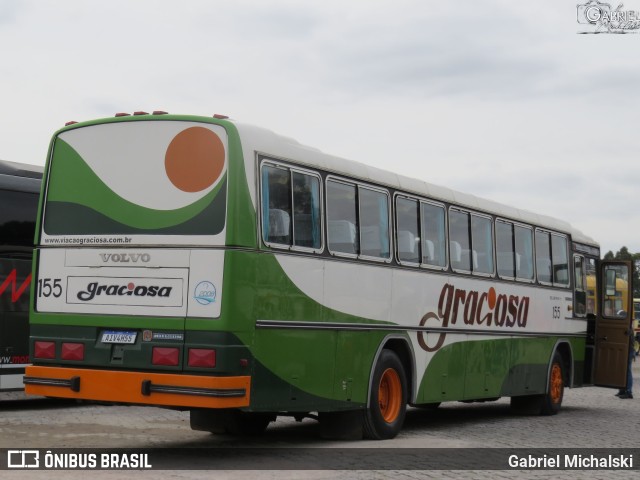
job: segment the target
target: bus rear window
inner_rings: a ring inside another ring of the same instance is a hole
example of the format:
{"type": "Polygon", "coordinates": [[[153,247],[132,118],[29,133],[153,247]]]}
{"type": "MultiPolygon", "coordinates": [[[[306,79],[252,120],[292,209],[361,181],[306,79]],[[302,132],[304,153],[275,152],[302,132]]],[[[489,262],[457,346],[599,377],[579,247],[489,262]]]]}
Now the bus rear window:
{"type": "MultiPolygon", "coordinates": [[[[55,140],[49,170],[43,224],[43,236],[63,236],[62,244],[82,236],[108,236],[129,235],[163,236],[167,235],[188,236],[217,235],[224,230],[226,211],[226,133],[220,126],[177,121],[138,121],[95,125],[64,131],[55,140]]],[[[192,243],[192,239],[184,238],[184,243],[192,243]]]]}

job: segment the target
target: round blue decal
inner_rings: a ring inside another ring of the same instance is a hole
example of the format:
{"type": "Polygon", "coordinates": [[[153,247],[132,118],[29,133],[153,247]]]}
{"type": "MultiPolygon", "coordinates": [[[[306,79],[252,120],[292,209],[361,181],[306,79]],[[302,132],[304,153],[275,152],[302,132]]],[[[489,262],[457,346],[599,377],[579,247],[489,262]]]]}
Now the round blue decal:
{"type": "Polygon", "coordinates": [[[215,302],[216,296],[216,288],[211,282],[207,281],[203,281],[198,283],[194,291],[194,299],[199,303],[203,305],[208,305],[215,302]]]}

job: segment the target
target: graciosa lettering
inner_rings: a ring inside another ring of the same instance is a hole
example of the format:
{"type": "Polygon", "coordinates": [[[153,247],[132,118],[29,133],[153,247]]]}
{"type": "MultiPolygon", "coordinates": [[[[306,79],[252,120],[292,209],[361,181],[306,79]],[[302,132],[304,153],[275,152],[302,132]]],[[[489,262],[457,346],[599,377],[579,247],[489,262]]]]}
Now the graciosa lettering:
{"type": "MultiPolygon", "coordinates": [[[[436,320],[441,322],[442,328],[447,328],[451,325],[455,325],[458,320],[458,315],[461,311],[464,324],[469,326],[490,327],[494,324],[498,327],[525,328],[527,324],[530,300],[528,296],[497,294],[493,287],[489,288],[487,292],[469,291],[458,288],[451,284],[445,284],[440,295],[438,305],[438,312],[429,312],[422,317],[420,323],[422,327],[430,320],[436,320]]],[[[423,332],[418,332],[418,342],[425,351],[435,352],[442,347],[446,336],[446,332],[441,332],[434,346],[427,345],[423,332]]]]}
{"type": "Polygon", "coordinates": [[[119,296],[132,296],[169,297],[173,287],[161,286],[145,286],[141,285],[137,286],[131,282],[126,285],[119,285],[115,284],[109,285],[99,285],[96,281],[88,284],[86,291],[80,291],[77,295],[78,300],[89,301],[93,300],[96,295],[119,296]]]}

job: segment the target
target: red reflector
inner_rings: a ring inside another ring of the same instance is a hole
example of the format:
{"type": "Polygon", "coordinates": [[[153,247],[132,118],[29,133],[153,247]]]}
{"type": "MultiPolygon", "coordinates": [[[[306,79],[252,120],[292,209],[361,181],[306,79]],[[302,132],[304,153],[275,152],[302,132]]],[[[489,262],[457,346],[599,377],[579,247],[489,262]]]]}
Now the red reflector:
{"type": "Polygon", "coordinates": [[[179,348],[161,347],[153,347],[152,356],[152,364],[154,365],[177,366],[179,363],[179,348]]]}
{"type": "Polygon", "coordinates": [[[65,126],[73,125],[74,124],[79,123],[76,121],[69,121],[65,123],[65,126]]]}
{"type": "Polygon", "coordinates": [[[62,343],[61,358],[64,360],[72,360],[79,361],[84,360],[84,344],[80,343],[62,343]]]}
{"type": "Polygon", "coordinates": [[[135,115],[148,115],[148,112],[140,111],[136,111],[132,114],[135,115]]]}
{"type": "Polygon", "coordinates": [[[155,115],[165,115],[169,113],[165,111],[164,111],[155,110],[152,114],[155,115]]]}
{"type": "Polygon", "coordinates": [[[43,341],[36,341],[34,345],[34,357],[42,359],[55,359],[55,342],[43,341]]]}
{"type": "Polygon", "coordinates": [[[191,367],[204,367],[211,368],[215,367],[216,363],[216,351],[212,349],[189,349],[188,365],[191,367]]]}
{"type": "Polygon", "coordinates": [[[130,114],[125,112],[120,112],[115,114],[115,117],[121,117],[130,116],[130,114]]]}
{"type": "Polygon", "coordinates": [[[213,118],[220,119],[228,119],[229,117],[225,115],[219,114],[215,114],[214,113],[213,118]]]}

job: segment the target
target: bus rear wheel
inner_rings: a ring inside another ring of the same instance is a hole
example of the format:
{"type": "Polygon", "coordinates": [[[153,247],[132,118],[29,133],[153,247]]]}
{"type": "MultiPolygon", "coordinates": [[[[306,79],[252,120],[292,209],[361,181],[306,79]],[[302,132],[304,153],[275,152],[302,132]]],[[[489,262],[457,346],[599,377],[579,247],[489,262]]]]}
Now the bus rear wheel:
{"type": "Polygon", "coordinates": [[[407,385],[406,374],[401,361],[393,351],[385,349],[381,353],[375,367],[369,397],[369,405],[365,412],[363,426],[364,437],[372,439],[389,439],[395,437],[402,428],[406,412],[407,396],[407,385]]]}

